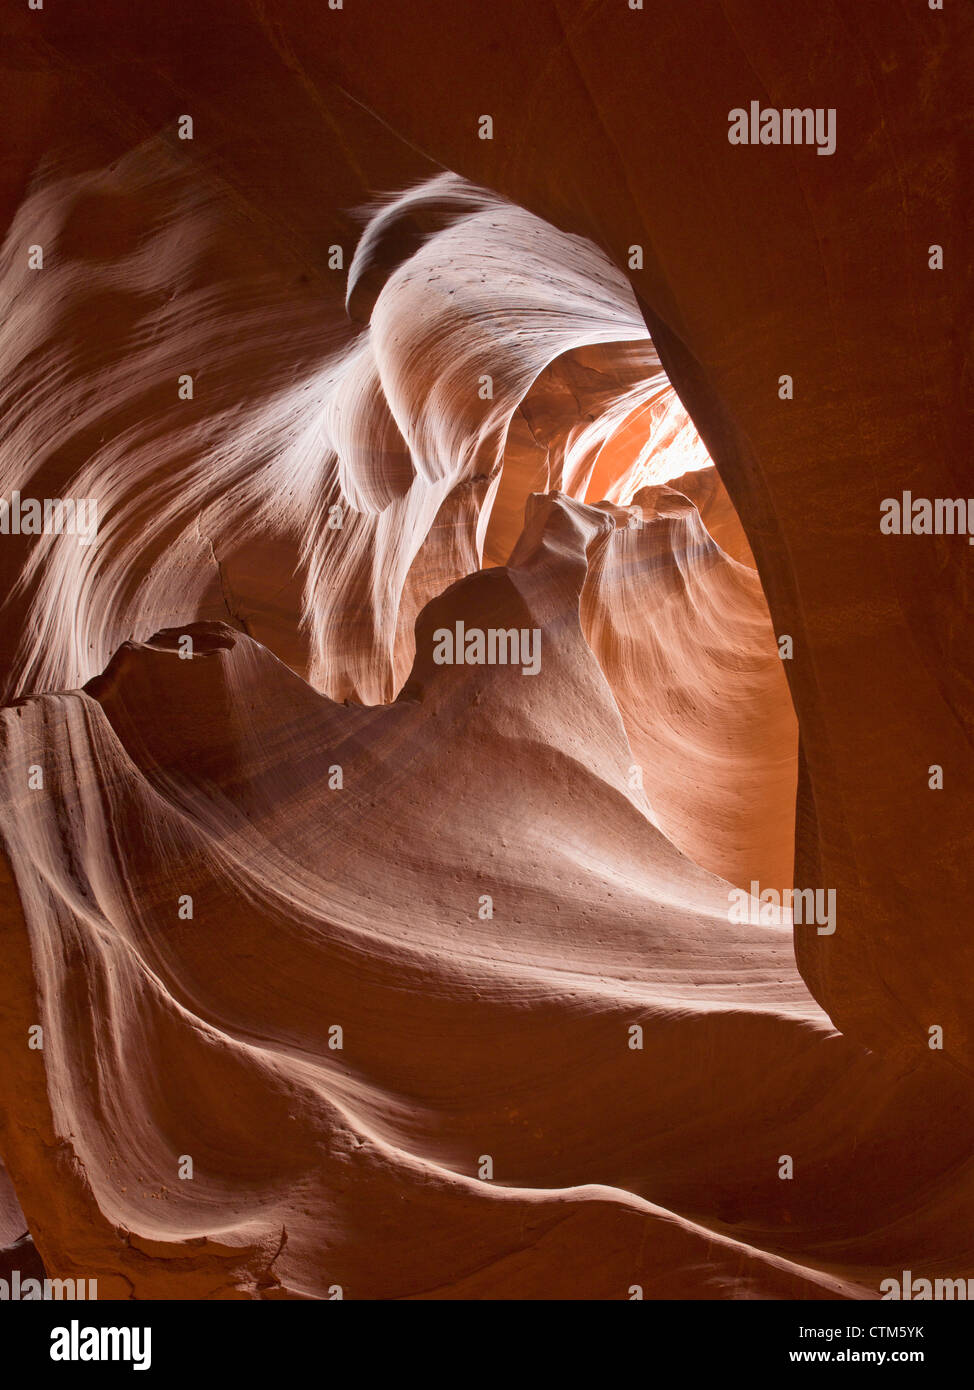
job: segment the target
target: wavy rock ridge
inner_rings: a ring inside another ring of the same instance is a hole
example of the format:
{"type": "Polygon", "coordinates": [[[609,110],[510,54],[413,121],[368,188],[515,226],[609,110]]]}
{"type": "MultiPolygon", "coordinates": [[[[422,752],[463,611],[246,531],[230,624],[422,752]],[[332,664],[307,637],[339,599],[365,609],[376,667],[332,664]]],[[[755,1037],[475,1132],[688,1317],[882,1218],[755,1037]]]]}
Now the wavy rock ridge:
{"type": "MultiPolygon", "coordinates": [[[[124,648],[83,692],[30,698],[4,713],[6,836],[24,915],[5,924],[5,950],[29,975],[5,985],[6,1047],[25,1024],[30,967],[41,992],[44,1053],[19,1053],[17,1121],[5,1130],[6,1151],[47,1259],[59,1270],[97,1269],[107,1291],[140,1297],[261,1295],[434,1296],[626,1297],[635,1283],[654,1296],[868,1296],[871,1271],[918,1248],[916,1220],[900,1233],[891,1215],[917,1177],[888,1172],[890,1146],[924,1157],[897,1096],[910,1093],[913,1117],[925,1082],[915,1071],[897,1072],[836,1034],[796,974],[788,927],[730,926],[726,885],[674,849],[626,778],[632,755],[611,689],[582,633],[578,610],[592,555],[630,537],[606,512],[556,497],[538,500],[510,565],[461,580],[420,615],[415,666],[397,702],[371,710],[332,704],[245,636],[222,624],[193,626],[194,657],[180,659],[178,630],[124,648]],[[436,666],[431,634],[460,620],[469,627],[540,627],[544,665],[533,679],[510,667],[436,666]],[[874,1167],[870,1203],[853,1215],[835,1180],[851,1124],[874,1167]],[[16,774],[42,745],[51,779],[45,795],[18,790],[16,774]],[[779,1152],[794,1153],[807,1178],[785,1202],[776,1169],[779,1152]],[[194,1157],[193,1182],[174,1177],[184,1154],[194,1157]],[[484,1155],[493,1159],[495,1185],[477,1180],[484,1155]],[[181,895],[193,897],[193,919],[179,920],[181,895]],[[643,1028],[643,1050],[629,1047],[633,1023],[643,1028]],[[862,1096],[883,1097],[863,1119],[862,1096]]],[[[922,1234],[934,1251],[963,1209],[961,1192],[931,1174],[922,1234]]]]}
{"type": "Polygon", "coordinates": [[[218,0],[132,16],[115,1],[12,19],[9,61],[24,120],[3,168],[0,497],[95,499],[98,539],[23,533],[0,536],[0,839],[0,1263],[98,1281],[102,1298],[630,1298],[869,1298],[901,1268],[958,1279],[971,1271],[969,934],[963,928],[969,844],[970,656],[962,617],[968,582],[951,537],[894,552],[874,526],[878,501],[923,474],[931,491],[961,495],[948,389],[959,332],[947,277],[927,274],[923,249],[950,224],[949,21],[921,40],[919,19],[846,15],[844,47],[809,0],[776,17],[754,0],[654,13],[652,44],[636,42],[627,7],[544,4],[495,16],[491,42],[443,0],[412,16],[413,62],[403,84],[390,38],[402,16],[381,0],[336,18],[297,0],[286,16],[218,0]],[[724,113],[755,80],[802,106],[842,95],[836,156],[803,164],[795,151],[739,151],[725,164],[724,113]],[[834,889],[840,926],[734,919],[731,898],[752,884],[834,889]],[[532,637],[541,664],[440,664],[436,652],[458,629],[532,637]],[[472,110],[495,111],[497,139],[472,137],[472,110]],[[192,110],[197,135],[179,142],[175,112],[192,110]],[[799,387],[784,407],[773,386],[786,369],[799,387]],[[926,790],[930,764],[946,768],[943,791],[926,790]]]}

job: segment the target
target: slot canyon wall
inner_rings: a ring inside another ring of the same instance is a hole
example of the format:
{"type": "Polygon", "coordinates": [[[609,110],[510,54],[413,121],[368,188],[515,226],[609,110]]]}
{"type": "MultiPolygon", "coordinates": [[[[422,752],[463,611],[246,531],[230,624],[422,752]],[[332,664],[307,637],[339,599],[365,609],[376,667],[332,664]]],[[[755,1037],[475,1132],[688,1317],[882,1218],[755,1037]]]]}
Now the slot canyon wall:
{"type": "Polygon", "coordinates": [[[137,10],[113,0],[69,10],[51,1],[7,19],[3,224],[0,836],[0,1136],[3,1268],[98,1280],[101,1298],[727,1298],[875,1298],[890,1275],[972,1277],[971,776],[970,546],[964,534],[885,534],[879,525],[885,498],[961,498],[971,489],[962,433],[971,304],[962,291],[959,65],[972,25],[960,7],[645,0],[514,0],[497,6],[201,0],[137,10]],[[728,112],[750,104],[835,110],[836,148],[729,143],[728,112]],[[25,498],[96,502],[91,534],[34,534],[25,498]],[[813,891],[829,920],[760,907],[757,889],[813,891]]]}

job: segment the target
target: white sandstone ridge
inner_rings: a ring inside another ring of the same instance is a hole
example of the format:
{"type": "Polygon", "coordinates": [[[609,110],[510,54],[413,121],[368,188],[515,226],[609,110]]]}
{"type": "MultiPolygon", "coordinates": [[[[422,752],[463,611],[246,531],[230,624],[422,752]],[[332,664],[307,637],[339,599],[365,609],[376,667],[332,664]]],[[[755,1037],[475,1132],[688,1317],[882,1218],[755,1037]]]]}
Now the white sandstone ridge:
{"type": "Polygon", "coordinates": [[[97,498],[24,498],[18,490],[13,490],[9,500],[0,496],[0,535],[75,535],[80,545],[89,545],[96,539],[98,523],[97,498]]]}
{"type": "Polygon", "coordinates": [[[433,634],[434,645],[433,660],[436,665],[503,665],[521,666],[521,675],[538,675],[541,664],[541,629],[466,628],[463,621],[457,621],[453,629],[440,627],[433,634]]]}

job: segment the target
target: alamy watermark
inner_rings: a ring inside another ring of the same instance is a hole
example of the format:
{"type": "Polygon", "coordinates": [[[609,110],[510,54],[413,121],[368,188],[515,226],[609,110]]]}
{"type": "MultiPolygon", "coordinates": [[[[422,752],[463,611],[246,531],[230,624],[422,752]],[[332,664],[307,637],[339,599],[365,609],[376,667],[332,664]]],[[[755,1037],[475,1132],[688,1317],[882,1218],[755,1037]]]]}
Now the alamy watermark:
{"type": "Polygon", "coordinates": [[[50,1355],[51,1361],[131,1361],[133,1370],[148,1370],[151,1365],[151,1330],[149,1326],[141,1327],[81,1326],[77,1320],[72,1320],[68,1326],[60,1326],[52,1329],[50,1355]]]}
{"type": "Polygon", "coordinates": [[[762,108],[759,101],[752,100],[747,108],[734,108],[728,114],[728,142],[739,145],[817,145],[817,155],[832,155],[836,147],[836,110],[832,108],[762,108]]]}
{"type": "Polygon", "coordinates": [[[785,920],[784,913],[790,909],[792,923],[796,925],[816,925],[818,935],[832,935],[836,929],[836,889],[787,888],[780,892],[772,888],[761,889],[758,882],[752,880],[749,892],[742,889],[731,889],[728,893],[729,908],[728,919],[732,924],[781,925],[785,920]]]}
{"type": "Polygon", "coordinates": [[[914,498],[912,492],[904,491],[899,498],[885,498],[880,505],[880,531],[884,534],[907,535],[968,535],[970,544],[974,544],[974,499],[925,498],[921,497],[914,498]]]}
{"type": "Polygon", "coordinates": [[[0,535],[75,535],[80,545],[89,545],[96,539],[98,520],[97,499],[93,498],[25,498],[15,489],[8,500],[0,496],[0,535]]]}
{"type": "Polygon", "coordinates": [[[963,1301],[974,1300],[974,1278],[939,1278],[931,1279],[914,1277],[912,1271],[904,1270],[899,1279],[890,1277],[880,1281],[881,1300],[924,1301],[942,1300],[949,1301],[963,1301]]]}
{"type": "Polygon", "coordinates": [[[465,628],[463,621],[457,621],[454,629],[438,628],[433,635],[434,644],[433,659],[436,665],[505,665],[520,666],[522,675],[538,675],[541,664],[541,629],[495,629],[465,628]]]}
{"type": "Polygon", "coordinates": [[[77,1300],[88,1301],[97,1300],[97,1279],[39,1279],[32,1277],[22,1278],[20,1269],[13,1269],[9,1279],[0,1278],[0,1301],[77,1300]]]}

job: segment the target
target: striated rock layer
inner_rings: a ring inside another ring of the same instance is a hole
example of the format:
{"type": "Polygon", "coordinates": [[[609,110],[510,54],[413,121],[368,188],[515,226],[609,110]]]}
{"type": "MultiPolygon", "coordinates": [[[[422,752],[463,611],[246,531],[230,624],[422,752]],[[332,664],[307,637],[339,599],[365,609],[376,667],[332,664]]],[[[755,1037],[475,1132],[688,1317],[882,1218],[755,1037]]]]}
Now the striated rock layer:
{"type": "Polygon", "coordinates": [[[890,1066],[837,1035],[796,974],[788,928],[729,924],[727,885],[680,854],[653,823],[643,796],[626,784],[631,754],[613,697],[577,619],[588,553],[608,536],[608,514],[557,498],[538,500],[510,565],[464,579],[425,609],[417,625],[418,658],[397,702],[371,711],[333,705],[246,637],[221,624],[193,627],[195,656],[181,660],[175,630],[121,649],[104,675],[78,693],[32,697],[4,713],[6,844],[24,908],[4,922],[4,1021],[18,1099],[3,1145],[45,1257],[58,1270],[97,1269],[108,1291],[139,1296],[326,1294],[337,1283],[350,1296],[626,1296],[634,1283],[656,1296],[865,1296],[875,1287],[874,1271],[924,1250],[956,1259],[967,1199],[957,1177],[962,1137],[933,1165],[915,1124],[924,1075],[890,1066]],[[539,627],[544,661],[536,677],[509,667],[436,666],[432,634],[459,621],[470,627],[539,627]],[[867,1199],[841,1182],[852,1130],[870,1175],[867,1199]],[[46,1039],[43,1054],[15,1046],[31,1010],[31,967],[46,1039]],[[43,745],[47,794],[18,791],[14,774],[43,745]],[[897,1211],[923,1181],[923,1216],[898,1226],[897,1211]],[[792,1153],[804,1179],[790,1187],[777,1178],[779,1154],[792,1153]],[[193,1181],[176,1178],[182,1155],[193,1157],[193,1181]],[[485,1155],[493,1161],[494,1184],[477,1179],[485,1155]],[[192,920],[179,918],[181,896],[192,897],[192,920]],[[643,1029],[643,1049],[630,1047],[632,1024],[643,1029]]]}
{"type": "Polygon", "coordinates": [[[467,14],[445,0],[347,7],[179,0],[155,12],[98,0],[13,14],[4,62],[11,147],[1,166],[0,496],[94,502],[97,535],[0,533],[0,1219],[3,1268],[96,1279],[102,1298],[301,1298],[868,1298],[904,1268],[930,1278],[972,1276],[970,824],[972,689],[965,539],[881,535],[878,504],[906,488],[962,496],[954,140],[961,116],[948,97],[963,13],[843,11],[801,0],[775,13],[759,0],[632,8],[550,0],[467,14]],[[727,145],[726,111],[756,96],[774,104],[839,108],[836,152],[727,145]],[[730,904],[752,884],[835,894],[836,930],[730,904]],[[521,644],[507,663],[441,661],[461,630],[521,644]],[[929,269],[930,242],[946,245],[943,271],[929,269]]]}

